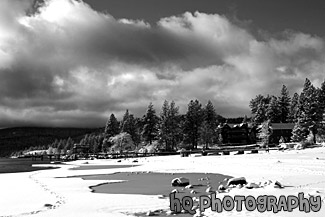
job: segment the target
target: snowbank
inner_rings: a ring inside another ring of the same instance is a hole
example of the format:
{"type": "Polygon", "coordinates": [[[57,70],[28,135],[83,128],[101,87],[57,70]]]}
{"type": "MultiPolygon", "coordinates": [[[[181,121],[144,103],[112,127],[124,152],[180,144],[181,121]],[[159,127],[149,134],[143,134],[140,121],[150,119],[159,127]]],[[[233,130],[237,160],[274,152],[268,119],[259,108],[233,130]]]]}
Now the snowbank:
{"type": "MultiPolygon", "coordinates": [[[[161,199],[157,196],[113,194],[115,195],[91,193],[89,187],[103,183],[103,180],[83,180],[79,178],[63,178],[69,176],[100,174],[105,174],[117,172],[140,171],[165,172],[195,172],[218,173],[235,177],[245,177],[247,181],[257,183],[271,180],[280,182],[285,187],[281,189],[271,187],[248,189],[244,188],[231,190],[228,194],[233,195],[296,195],[300,192],[312,195],[318,194],[323,198],[322,208],[318,213],[311,212],[307,214],[296,209],[292,212],[279,212],[277,216],[325,216],[325,206],[324,202],[325,190],[325,147],[311,149],[284,151],[270,151],[270,153],[247,154],[241,155],[190,157],[182,158],[178,156],[169,156],[138,158],[140,166],[123,168],[84,170],[71,170],[69,169],[86,163],[84,161],[71,162],[67,165],[58,165],[62,168],[51,170],[45,170],[25,173],[7,174],[0,174],[1,183],[0,188],[1,195],[0,200],[0,216],[17,216],[22,215],[27,216],[31,215],[36,216],[124,216],[135,213],[159,209],[169,210],[169,199],[161,199]]],[[[261,213],[244,211],[240,212],[235,211],[218,213],[206,210],[205,215],[210,216],[274,216],[272,212],[261,213]]],[[[120,161],[113,160],[97,160],[87,161],[89,165],[107,165],[132,164],[133,158],[120,161]]]]}

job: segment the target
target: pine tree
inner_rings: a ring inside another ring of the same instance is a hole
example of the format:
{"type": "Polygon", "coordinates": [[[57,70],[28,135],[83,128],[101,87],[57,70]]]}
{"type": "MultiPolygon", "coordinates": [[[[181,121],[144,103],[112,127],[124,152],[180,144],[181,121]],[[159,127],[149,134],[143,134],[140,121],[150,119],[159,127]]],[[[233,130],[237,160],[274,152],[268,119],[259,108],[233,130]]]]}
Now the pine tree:
{"type": "Polygon", "coordinates": [[[314,139],[314,143],[316,140],[317,129],[320,123],[322,115],[322,111],[319,106],[318,96],[318,92],[315,87],[311,84],[310,80],[306,78],[303,90],[299,97],[298,112],[297,111],[298,122],[296,123],[297,127],[301,128],[301,130],[293,131],[293,135],[292,138],[301,138],[305,140],[309,134],[309,133],[306,132],[311,132],[314,139]],[[303,133],[300,135],[296,135],[300,133],[303,133]]]}
{"type": "Polygon", "coordinates": [[[287,121],[292,123],[296,123],[297,121],[298,110],[299,98],[299,94],[297,93],[295,93],[292,98],[292,100],[290,106],[289,112],[288,119],[287,121]]]}
{"type": "Polygon", "coordinates": [[[157,126],[158,122],[158,118],[154,109],[152,103],[150,103],[147,109],[147,111],[143,119],[143,125],[144,123],[143,129],[141,134],[144,140],[145,141],[150,143],[148,144],[152,144],[152,141],[156,138],[158,130],[157,126]]]}
{"type": "Polygon", "coordinates": [[[111,114],[109,119],[107,121],[105,129],[105,134],[109,137],[110,137],[114,136],[118,134],[120,130],[119,129],[119,124],[114,114],[111,114]]]}
{"type": "Polygon", "coordinates": [[[267,147],[268,147],[269,141],[270,136],[272,135],[272,131],[270,127],[270,120],[266,120],[268,121],[263,122],[261,126],[260,132],[258,134],[258,138],[261,139],[262,143],[267,147]]]}
{"type": "Polygon", "coordinates": [[[66,151],[71,150],[72,150],[74,144],[73,140],[69,137],[64,148],[66,151]]]}
{"type": "Polygon", "coordinates": [[[266,110],[266,115],[267,119],[274,123],[279,123],[281,120],[281,112],[280,105],[277,98],[274,96],[272,96],[269,104],[266,110]]]}
{"type": "Polygon", "coordinates": [[[289,115],[289,108],[291,99],[290,98],[289,93],[286,86],[284,85],[283,84],[280,95],[278,98],[279,111],[280,121],[282,123],[286,123],[289,115]]]}
{"type": "Polygon", "coordinates": [[[59,140],[58,139],[54,139],[56,140],[52,143],[51,147],[53,148],[57,148],[59,143],[59,140]]]}
{"type": "Polygon", "coordinates": [[[292,131],[292,135],[291,138],[293,142],[300,142],[306,140],[306,139],[309,134],[308,126],[307,128],[305,125],[305,121],[303,121],[303,119],[299,117],[296,122],[294,127],[292,131]]]}
{"type": "Polygon", "coordinates": [[[131,137],[133,141],[136,145],[138,145],[140,141],[139,136],[140,138],[137,126],[138,121],[134,116],[133,114],[129,114],[129,112],[127,109],[126,112],[123,117],[123,119],[121,123],[121,133],[127,133],[132,136],[131,137]]]}
{"type": "Polygon", "coordinates": [[[324,81],[321,85],[320,89],[318,91],[318,97],[319,107],[321,111],[320,112],[320,122],[318,128],[318,132],[319,136],[323,137],[324,139],[325,135],[325,126],[324,122],[325,108],[325,79],[324,81]]]}
{"type": "Polygon", "coordinates": [[[165,100],[162,107],[160,114],[159,131],[159,139],[161,143],[165,144],[165,149],[166,151],[171,149],[170,146],[169,136],[170,132],[169,121],[169,104],[167,100],[165,100]]]}
{"type": "Polygon", "coordinates": [[[63,150],[65,146],[66,142],[65,140],[60,139],[57,147],[59,151],[60,150],[63,150]]]}
{"type": "Polygon", "coordinates": [[[184,131],[185,137],[185,138],[188,142],[192,144],[192,148],[196,150],[199,140],[199,130],[203,121],[203,115],[202,106],[199,102],[198,100],[192,101],[194,100],[191,100],[188,105],[188,110],[186,114],[185,127],[184,131]]]}
{"type": "Polygon", "coordinates": [[[258,108],[259,105],[264,98],[264,96],[260,94],[258,95],[253,99],[251,100],[249,105],[251,109],[252,114],[255,114],[253,115],[257,114],[258,108]]]}
{"type": "Polygon", "coordinates": [[[268,96],[264,97],[263,95],[257,95],[255,98],[250,101],[250,105],[251,111],[253,115],[253,122],[258,124],[263,122],[267,120],[267,117],[266,112],[268,108],[271,98],[272,97],[268,96]]]}
{"type": "Polygon", "coordinates": [[[168,115],[169,117],[169,133],[170,131],[169,140],[170,140],[172,149],[174,149],[175,148],[177,143],[181,140],[180,135],[182,133],[180,127],[180,126],[179,107],[177,106],[176,105],[174,101],[173,101],[170,103],[168,115]]]}
{"type": "Polygon", "coordinates": [[[246,114],[243,119],[242,123],[246,123],[245,124],[248,122],[248,118],[246,114]]]}
{"type": "Polygon", "coordinates": [[[165,144],[165,149],[168,150],[173,150],[176,146],[177,142],[179,142],[181,133],[179,115],[179,107],[175,105],[177,104],[173,101],[169,104],[167,100],[165,100],[163,104],[162,109],[160,113],[159,130],[159,139],[161,143],[165,144]]]}
{"type": "Polygon", "coordinates": [[[205,144],[205,148],[208,149],[208,147],[216,141],[217,141],[218,137],[217,130],[217,115],[213,105],[211,101],[209,100],[207,104],[203,110],[203,122],[200,129],[200,134],[202,142],[205,144]]]}
{"type": "Polygon", "coordinates": [[[129,113],[128,109],[127,109],[120,124],[120,132],[127,132],[128,130],[127,128],[129,127],[128,124],[129,115],[130,117],[129,113]]]}
{"type": "Polygon", "coordinates": [[[320,89],[318,90],[318,94],[319,106],[321,110],[321,111],[324,115],[325,111],[325,79],[321,85],[320,89]]]}

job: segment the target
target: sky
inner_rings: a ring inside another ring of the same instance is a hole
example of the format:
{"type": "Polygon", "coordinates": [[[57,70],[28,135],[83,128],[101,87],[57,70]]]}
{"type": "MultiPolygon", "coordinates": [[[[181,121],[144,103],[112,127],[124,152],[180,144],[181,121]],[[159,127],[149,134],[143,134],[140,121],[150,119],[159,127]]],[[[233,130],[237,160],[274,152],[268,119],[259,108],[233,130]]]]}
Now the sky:
{"type": "Polygon", "coordinates": [[[317,88],[325,79],[325,25],[325,2],[318,0],[191,0],[58,0],[37,1],[33,0],[0,0],[0,127],[30,126],[81,127],[102,127],[112,112],[120,119],[126,109],[140,118],[151,101],[159,115],[164,100],[174,100],[182,113],[186,112],[190,99],[198,99],[204,107],[208,100],[212,101],[218,114],[227,117],[250,116],[249,101],[259,94],[269,94],[278,95],[283,84],[287,86],[290,94],[301,91],[305,79],[309,78],[317,88]]]}

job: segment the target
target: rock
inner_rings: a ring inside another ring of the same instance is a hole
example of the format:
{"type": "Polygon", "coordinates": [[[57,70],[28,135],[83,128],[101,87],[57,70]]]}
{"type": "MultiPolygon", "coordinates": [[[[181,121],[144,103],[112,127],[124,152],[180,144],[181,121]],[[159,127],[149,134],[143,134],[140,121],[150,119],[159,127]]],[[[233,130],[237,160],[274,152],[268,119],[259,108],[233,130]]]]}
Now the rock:
{"type": "Polygon", "coordinates": [[[220,186],[219,184],[218,191],[221,192],[222,192],[226,190],[225,186],[221,184],[220,186]]]}
{"type": "Polygon", "coordinates": [[[213,192],[212,187],[208,187],[206,190],[207,193],[213,192]]]}
{"type": "Polygon", "coordinates": [[[245,153],[243,152],[245,151],[241,150],[236,153],[234,154],[237,155],[241,155],[245,153]]]}
{"type": "Polygon", "coordinates": [[[236,184],[236,188],[240,189],[244,186],[241,184],[237,185],[236,184]]]}
{"type": "Polygon", "coordinates": [[[146,214],[146,216],[155,216],[155,213],[151,211],[148,211],[146,214]]]}
{"type": "Polygon", "coordinates": [[[121,160],[116,161],[119,162],[121,162],[121,160]]]}
{"type": "Polygon", "coordinates": [[[258,184],[254,183],[248,183],[245,187],[248,189],[259,188],[260,186],[258,184]]]}
{"type": "Polygon", "coordinates": [[[228,185],[227,183],[228,187],[230,185],[243,185],[247,184],[247,182],[245,178],[244,177],[241,177],[237,178],[232,178],[228,180],[228,185]]]}
{"type": "Polygon", "coordinates": [[[158,195],[158,199],[163,199],[167,196],[164,195],[158,195]]]}
{"type": "Polygon", "coordinates": [[[192,189],[194,187],[192,185],[188,185],[184,187],[187,189],[192,189]]]}
{"type": "Polygon", "coordinates": [[[169,209],[166,213],[166,216],[170,216],[175,214],[175,212],[170,210],[169,209]]]}
{"type": "Polygon", "coordinates": [[[138,160],[134,160],[131,162],[135,163],[138,163],[138,160]]]}
{"type": "Polygon", "coordinates": [[[171,185],[175,187],[176,186],[183,186],[181,187],[188,186],[190,184],[189,179],[182,177],[178,177],[180,178],[176,178],[171,181],[171,185]]]}
{"type": "Polygon", "coordinates": [[[50,208],[54,206],[51,204],[44,204],[44,207],[50,208]]]}
{"type": "Polygon", "coordinates": [[[280,182],[276,181],[274,184],[274,188],[284,188],[284,187],[280,182]]]}

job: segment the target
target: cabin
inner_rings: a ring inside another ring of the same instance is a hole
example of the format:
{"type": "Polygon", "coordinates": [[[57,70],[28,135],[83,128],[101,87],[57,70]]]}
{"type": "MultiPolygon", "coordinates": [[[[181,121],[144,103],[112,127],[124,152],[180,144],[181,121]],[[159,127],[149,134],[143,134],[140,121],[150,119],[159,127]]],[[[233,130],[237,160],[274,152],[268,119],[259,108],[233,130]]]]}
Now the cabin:
{"type": "Polygon", "coordinates": [[[281,138],[282,137],[284,141],[282,142],[290,142],[292,134],[292,130],[293,130],[295,124],[293,123],[272,123],[271,122],[270,127],[272,130],[272,136],[271,134],[269,143],[278,144],[281,138]]]}
{"type": "Polygon", "coordinates": [[[247,123],[235,124],[231,124],[225,123],[221,125],[219,125],[220,132],[222,139],[222,143],[226,144],[241,145],[245,145],[251,143],[251,136],[250,138],[251,131],[248,124],[247,123]]]}
{"type": "MultiPolygon", "coordinates": [[[[258,137],[258,133],[260,129],[260,126],[253,125],[248,123],[234,124],[225,123],[220,125],[219,126],[219,131],[222,138],[222,143],[226,144],[235,145],[242,145],[253,144],[259,141],[258,137]]],[[[279,144],[279,141],[282,137],[284,141],[282,142],[289,142],[291,138],[294,125],[294,123],[270,123],[270,130],[272,133],[269,139],[269,144],[279,144]]]]}
{"type": "Polygon", "coordinates": [[[74,144],[73,150],[73,154],[87,154],[89,153],[90,149],[89,145],[86,145],[74,144]]]}

